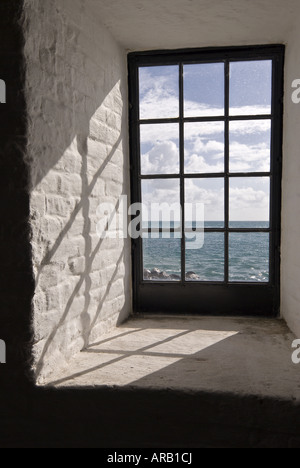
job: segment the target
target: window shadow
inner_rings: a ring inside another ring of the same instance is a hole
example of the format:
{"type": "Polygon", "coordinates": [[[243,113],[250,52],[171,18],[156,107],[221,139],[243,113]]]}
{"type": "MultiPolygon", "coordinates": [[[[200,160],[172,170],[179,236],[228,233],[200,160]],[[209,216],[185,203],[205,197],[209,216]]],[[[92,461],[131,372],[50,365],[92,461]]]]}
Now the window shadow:
{"type": "MultiPolygon", "coordinates": [[[[108,318],[112,324],[120,324],[130,313],[130,294],[108,316],[104,308],[115,281],[122,282],[124,291],[129,291],[131,274],[130,257],[130,242],[126,239],[119,242],[114,251],[116,259],[107,273],[101,277],[101,257],[107,250],[106,239],[97,238],[95,222],[97,206],[102,202],[99,187],[103,179],[104,194],[109,196],[104,173],[112,170],[114,162],[122,157],[124,161],[118,175],[117,189],[113,198],[117,200],[116,193],[129,196],[129,183],[127,143],[126,73],[111,73],[112,64],[106,69],[100,69],[98,77],[87,77],[90,97],[71,87],[71,81],[66,77],[58,95],[58,102],[49,103],[43,116],[31,116],[28,134],[27,162],[31,178],[32,205],[31,210],[33,257],[35,280],[33,347],[35,379],[43,379],[43,375],[58,365],[64,366],[74,351],[86,348],[97,333],[93,334],[100,321],[108,318]],[[44,197],[46,205],[48,196],[58,195],[63,203],[75,202],[67,217],[60,206],[50,221],[54,227],[46,230],[43,223],[48,214],[33,197],[44,197]],[[75,196],[66,189],[55,194],[51,186],[52,176],[59,174],[61,179],[60,185],[67,187],[70,171],[64,172],[66,154],[76,169],[70,174],[80,178],[81,193],[75,196]],[[82,263],[75,272],[70,264],[59,256],[70,250],[70,261],[79,259],[82,263]],[[61,301],[59,290],[60,283],[65,283],[67,292],[61,301]],[[110,107],[115,101],[119,107],[117,119],[113,114],[116,110],[110,107]],[[52,275],[58,279],[54,285],[48,279],[52,275]],[[110,95],[115,92],[119,94],[114,101],[110,95]],[[63,305],[55,304],[56,295],[63,305]],[[75,230],[79,244],[73,239],[75,230]],[[61,364],[58,360],[61,352],[61,364]]],[[[28,81],[28,100],[32,100],[31,112],[35,111],[33,104],[38,98],[28,81]]],[[[55,51],[49,50],[54,62],[59,67],[55,51]]],[[[41,74],[46,73],[46,63],[41,63],[41,74]]],[[[71,71],[66,67],[65,72],[71,71]]]]}
{"type": "Polygon", "coordinates": [[[129,322],[117,330],[114,335],[90,346],[73,360],[67,373],[47,385],[62,388],[115,387],[163,390],[168,389],[192,392],[226,392],[234,394],[287,398],[300,398],[300,389],[296,384],[298,377],[296,367],[292,365],[290,346],[293,336],[281,321],[234,319],[192,319],[179,321],[174,318],[162,320],[136,320],[133,325],[129,322]]]}
{"type": "MultiPolygon", "coordinates": [[[[43,271],[43,266],[51,264],[51,260],[63,242],[76,219],[77,215],[82,212],[84,223],[83,235],[85,242],[84,256],[85,258],[85,269],[74,289],[61,316],[59,321],[50,334],[46,341],[39,359],[36,365],[36,377],[38,378],[42,371],[45,361],[45,357],[58,331],[65,322],[71,310],[74,301],[82,287],[84,286],[84,306],[82,310],[81,318],[83,333],[84,349],[88,346],[90,334],[100,315],[103,305],[112,286],[120,265],[124,258],[124,247],[122,250],[118,260],[113,274],[107,285],[105,293],[99,304],[94,318],[91,322],[88,312],[90,303],[90,292],[92,284],[90,276],[95,258],[100,252],[105,239],[100,239],[93,251],[92,249],[90,211],[90,204],[89,199],[94,187],[105,168],[114,155],[121,140],[121,136],[117,141],[108,157],[103,163],[93,178],[92,182],[89,184],[87,178],[87,159],[88,155],[87,146],[87,137],[78,136],[78,148],[82,158],[82,169],[81,173],[82,181],[82,194],[81,199],[51,249],[46,255],[41,263],[36,279],[36,287],[38,286],[40,277],[43,271]]],[[[122,310],[120,310],[119,324],[125,318],[122,310]]],[[[115,207],[118,210],[119,201],[115,207]]]]}

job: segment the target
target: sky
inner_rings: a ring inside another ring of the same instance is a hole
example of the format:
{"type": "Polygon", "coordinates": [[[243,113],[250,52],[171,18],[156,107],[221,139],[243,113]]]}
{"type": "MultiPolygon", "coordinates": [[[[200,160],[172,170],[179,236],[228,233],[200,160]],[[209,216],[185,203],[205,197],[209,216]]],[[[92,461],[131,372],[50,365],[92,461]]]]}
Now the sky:
{"type": "MultiPolygon", "coordinates": [[[[272,61],[255,61],[253,62],[234,62],[230,64],[230,115],[267,115],[271,113],[271,87],[272,61]]],[[[189,117],[224,116],[224,63],[184,65],[184,116],[189,117]]],[[[268,172],[270,168],[271,119],[239,121],[230,123],[230,169],[231,173],[242,172],[268,172]]],[[[165,118],[177,118],[179,114],[179,66],[162,66],[140,68],[140,119],[165,118]]],[[[200,123],[186,123],[184,129],[185,172],[189,174],[198,173],[216,173],[224,171],[224,122],[202,122],[200,123]]],[[[156,174],[179,174],[179,124],[141,124],[141,166],[143,175],[156,174]]],[[[230,221],[269,221],[269,198],[270,186],[268,178],[237,178],[230,181],[230,221]]],[[[204,203],[205,221],[224,221],[224,184],[223,179],[186,179],[186,202],[204,203]]],[[[179,195],[178,180],[147,180],[143,185],[143,203],[148,204],[154,201],[158,203],[168,202],[179,203],[179,195]]]]}

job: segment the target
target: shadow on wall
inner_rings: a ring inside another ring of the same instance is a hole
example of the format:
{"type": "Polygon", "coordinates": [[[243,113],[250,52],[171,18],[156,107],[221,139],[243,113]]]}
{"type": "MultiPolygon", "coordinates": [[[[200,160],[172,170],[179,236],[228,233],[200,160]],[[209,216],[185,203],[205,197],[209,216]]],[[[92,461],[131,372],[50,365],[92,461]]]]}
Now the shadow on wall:
{"type": "MultiPolygon", "coordinates": [[[[27,88],[28,109],[30,118],[28,160],[31,171],[31,214],[33,259],[36,281],[34,304],[35,343],[34,347],[36,376],[40,381],[56,367],[63,367],[75,353],[88,346],[91,340],[127,318],[131,309],[130,286],[131,271],[130,262],[130,241],[121,239],[100,239],[96,234],[97,216],[96,211],[99,204],[104,201],[112,203],[117,207],[120,196],[129,193],[129,177],[127,129],[126,82],[125,56],[105,31],[99,27],[99,40],[111,45],[110,53],[86,45],[87,37],[66,16],[63,12],[58,13],[53,11],[58,23],[53,29],[53,42],[39,49],[40,66],[32,61],[28,65],[27,88]],[[40,86],[36,89],[34,84],[40,76],[40,86]],[[64,41],[59,41],[62,34],[64,41]]],[[[26,51],[28,56],[35,32],[31,29],[26,51]]],[[[36,16],[31,10],[31,28],[34,27],[36,16]]]]}

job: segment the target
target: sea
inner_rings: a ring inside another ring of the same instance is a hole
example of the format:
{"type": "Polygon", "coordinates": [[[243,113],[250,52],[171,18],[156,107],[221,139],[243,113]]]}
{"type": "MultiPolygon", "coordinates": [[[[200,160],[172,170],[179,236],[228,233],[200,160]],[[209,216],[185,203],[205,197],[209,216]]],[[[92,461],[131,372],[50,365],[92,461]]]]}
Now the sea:
{"type": "MultiPolygon", "coordinates": [[[[249,232],[245,233],[229,233],[229,282],[269,282],[270,274],[270,262],[269,258],[270,234],[263,232],[249,232]]],[[[213,232],[204,232],[203,226],[194,232],[195,226],[187,223],[186,256],[186,273],[190,276],[192,272],[197,281],[206,282],[223,282],[225,277],[225,233],[213,232]]],[[[157,269],[169,275],[181,276],[181,233],[160,233],[144,233],[143,246],[143,258],[144,270],[150,270],[157,269]]],[[[230,222],[230,228],[244,228],[251,229],[260,228],[264,229],[269,227],[269,223],[261,221],[255,222],[239,222],[230,222]]],[[[205,223],[205,227],[214,229],[223,228],[224,224],[218,221],[205,223]]],[[[152,228],[159,226],[152,223],[152,228]]],[[[168,226],[160,224],[160,228],[168,226]]],[[[172,227],[178,227],[174,223],[172,227]]]]}

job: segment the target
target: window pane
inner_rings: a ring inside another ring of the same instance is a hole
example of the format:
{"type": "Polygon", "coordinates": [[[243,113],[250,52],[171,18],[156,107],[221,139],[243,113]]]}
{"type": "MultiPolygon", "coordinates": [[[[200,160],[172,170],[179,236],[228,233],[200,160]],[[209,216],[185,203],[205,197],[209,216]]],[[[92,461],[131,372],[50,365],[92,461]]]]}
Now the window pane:
{"type": "Polygon", "coordinates": [[[185,117],[218,116],[224,116],[224,63],[215,63],[211,64],[202,64],[184,65],[184,107],[185,117]]]}
{"type": "Polygon", "coordinates": [[[203,123],[185,123],[185,172],[189,174],[192,173],[215,173],[224,172],[224,122],[207,122],[203,123]]]}
{"type": "MultiPolygon", "coordinates": [[[[219,222],[220,227],[224,227],[224,182],[223,178],[218,179],[214,178],[209,179],[185,179],[185,190],[186,212],[188,212],[188,208],[190,205],[190,210],[193,210],[193,207],[203,205],[205,227],[212,222],[219,222]]],[[[189,219],[185,220],[189,222],[189,219]]]]}
{"type": "Polygon", "coordinates": [[[161,66],[157,67],[139,68],[140,103],[140,119],[169,118],[175,118],[179,117],[179,66],[161,66]]]}
{"type": "Polygon", "coordinates": [[[269,61],[254,61],[232,62],[230,65],[230,115],[254,115],[271,114],[272,86],[272,61],[268,60],[269,61]]]}
{"type": "Polygon", "coordinates": [[[266,177],[262,178],[230,178],[230,197],[229,201],[230,207],[230,227],[235,227],[235,223],[238,222],[240,227],[251,228],[260,228],[263,221],[267,229],[269,227],[270,203],[270,178],[266,177]]]}
{"type": "Polygon", "coordinates": [[[263,233],[231,233],[229,236],[229,277],[230,281],[247,282],[269,282],[269,234],[263,233]]]}
{"type": "Polygon", "coordinates": [[[145,125],[141,125],[140,129],[141,151],[141,172],[143,175],[152,174],[179,174],[179,124],[157,124],[149,125],[145,125]]]}
{"type": "Polygon", "coordinates": [[[224,281],[224,233],[205,233],[204,237],[204,241],[201,246],[197,247],[196,243],[194,249],[187,248],[186,252],[186,281],[201,281],[220,282],[224,281]]]}
{"type": "Polygon", "coordinates": [[[143,213],[143,221],[150,222],[159,222],[157,221],[169,222],[173,220],[177,221],[181,221],[180,196],[180,182],[176,179],[154,179],[150,180],[142,180],[142,200],[144,212],[143,213]]]}
{"type": "Polygon", "coordinates": [[[230,122],[230,172],[270,172],[271,138],[271,120],[253,120],[251,121],[246,121],[230,122]]]}
{"type": "Polygon", "coordinates": [[[181,279],[181,219],[180,196],[180,185],[179,180],[162,179],[160,180],[142,180],[142,187],[143,217],[143,253],[144,279],[154,281],[177,281],[181,279]],[[151,227],[151,233],[147,232],[151,227]],[[163,233],[158,231],[163,229],[163,233]]]}
{"type": "Polygon", "coordinates": [[[156,239],[150,238],[148,239],[143,239],[143,254],[144,276],[144,280],[151,281],[181,281],[181,239],[161,239],[163,238],[156,239]]]}

